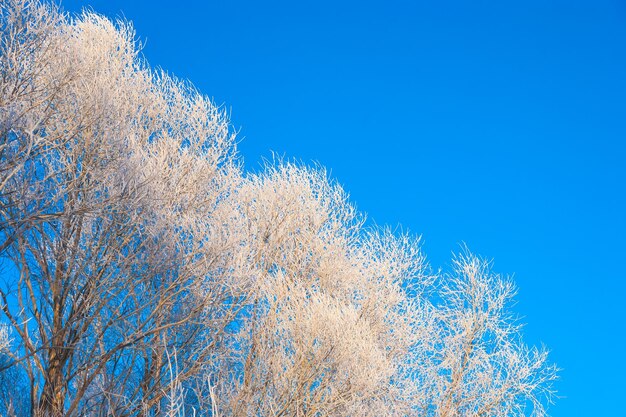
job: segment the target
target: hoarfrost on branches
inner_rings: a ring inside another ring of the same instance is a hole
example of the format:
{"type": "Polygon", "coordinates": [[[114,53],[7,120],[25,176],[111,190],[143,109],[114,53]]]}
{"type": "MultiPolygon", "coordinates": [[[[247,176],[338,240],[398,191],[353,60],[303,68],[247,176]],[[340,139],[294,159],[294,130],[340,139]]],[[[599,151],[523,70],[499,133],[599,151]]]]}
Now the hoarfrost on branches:
{"type": "Polygon", "coordinates": [[[88,12],[70,17],[48,2],[8,0],[0,4],[0,256],[4,267],[0,284],[0,414],[13,417],[102,416],[480,416],[545,415],[556,373],[544,350],[527,347],[520,338],[520,326],[507,309],[516,290],[511,281],[491,272],[489,263],[465,251],[455,259],[451,274],[431,270],[416,237],[364,225],[364,219],[339,185],[329,179],[325,171],[277,159],[255,174],[244,172],[235,147],[235,137],[225,112],[187,83],[149,67],[141,57],[132,25],[88,12]]]}

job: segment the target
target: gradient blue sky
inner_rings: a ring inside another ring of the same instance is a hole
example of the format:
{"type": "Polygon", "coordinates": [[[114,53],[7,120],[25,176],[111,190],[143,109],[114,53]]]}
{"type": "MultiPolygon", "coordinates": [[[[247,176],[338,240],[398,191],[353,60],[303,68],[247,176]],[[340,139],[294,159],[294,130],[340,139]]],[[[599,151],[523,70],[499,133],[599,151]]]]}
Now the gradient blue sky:
{"type": "Polygon", "coordinates": [[[134,22],[149,62],[190,81],[231,111],[233,124],[240,130],[240,151],[248,168],[256,169],[270,151],[326,165],[363,211],[379,224],[400,225],[423,237],[425,251],[433,265],[445,267],[460,242],[466,242],[473,251],[495,260],[495,270],[514,275],[520,289],[515,310],[524,316],[526,341],[546,344],[552,351],[552,358],[563,370],[557,386],[563,398],[550,410],[554,417],[588,416],[601,417],[626,416],[623,404],[626,386],[625,311],[626,279],[626,5],[624,1],[383,1],[199,1],[179,2],[90,0],[62,2],[67,11],[78,11],[85,4],[110,17],[122,16],[134,22]]]}

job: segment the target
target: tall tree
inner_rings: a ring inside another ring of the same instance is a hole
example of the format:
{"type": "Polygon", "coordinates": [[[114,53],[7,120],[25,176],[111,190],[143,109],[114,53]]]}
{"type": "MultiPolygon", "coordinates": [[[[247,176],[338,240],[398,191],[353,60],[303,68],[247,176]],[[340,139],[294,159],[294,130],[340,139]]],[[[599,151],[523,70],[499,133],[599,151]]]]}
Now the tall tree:
{"type": "Polygon", "coordinates": [[[228,250],[236,244],[233,233],[222,233],[220,224],[230,215],[220,204],[239,172],[233,161],[232,135],[223,113],[189,86],[162,73],[154,73],[141,62],[131,26],[119,21],[117,27],[104,18],[89,12],[72,19],[43,3],[16,0],[2,4],[2,137],[1,230],[3,255],[11,264],[0,293],[1,307],[19,343],[10,363],[22,367],[28,378],[29,406],[35,416],[157,414],[169,383],[167,356],[175,351],[177,355],[176,378],[185,380],[194,376],[208,358],[219,354],[221,335],[238,306],[228,301],[239,297],[228,250]]]}

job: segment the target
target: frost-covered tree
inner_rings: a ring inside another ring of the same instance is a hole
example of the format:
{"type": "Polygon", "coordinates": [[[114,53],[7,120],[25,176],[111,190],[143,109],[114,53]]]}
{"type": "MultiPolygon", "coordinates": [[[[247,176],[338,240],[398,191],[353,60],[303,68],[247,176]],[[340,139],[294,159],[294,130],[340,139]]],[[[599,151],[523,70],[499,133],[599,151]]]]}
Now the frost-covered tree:
{"type": "Polygon", "coordinates": [[[416,330],[414,304],[403,284],[413,280],[425,286],[424,261],[415,242],[408,238],[364,230],[362,220],[341,188],[329,182],[323,171],[284,164],[277,167],[270,167],[262,174],[249,176],[239,189],[237,197],[243,204],[248,226],[256,296],[243,321],[238,346],[240,367],[233,367],[229,385],[223,387],[219,397],[227,400],[224,415],[244,416],[253,415],[392,415],[401,404],[396,400],[398,387],[393,383],[411,347],[420,335],[416,330]]]}
{"type": "Polygon", "coordinates": [[[419,346],[410,353],[415,356],[411,370],[416,399],[415,404],[421,415],[434,416],[545,416],[545,405],[553,399],[552,383],[556,377],[556,368],[547,362],[547,351],[528,347],[520,339],[520,325],[509,309],[516,290],[511,280],[490,272],[490,263],[471,254],[466,250],[455,258],[453,272],[439,277],[435,295],[422,313],[427,327],[428,336],[422,339],[419,346]]]}
{"type": "Polygon", "coordinates": [[[235,183],[239,170],[233,163],[232,135],[222,111],[190,87],[162,73],[153,72],[141,61],[131,27],[120,22],[117,26],[93,12],[70,18],[47,4],[18,0],[2,3],[2,91],[0,120],[2,143],[1,231],[3,255],[10,263],[0,292],[1,308],[18,344],[9,364],[20,367],[27,377],[30,408],[35,415],[133,415],[158,413],[169,385],[167,353],[177,351],[177,378],[184,381],[196,376],[207,360],[220,355],[222,335],[236,311],[239,286],[228,249],[237,246],[236,233],[224,233],[220,226],[230,215],[221,202],[235,183]]]}
{"type": "Polygon", "coordinates": [[[470,254],[459,256],[450,274],[431,271],[416,238],[368,227],[341,187],[329,179],[324,170],[276,160],[258,174],[244,173],[236,156],[234,136],[224,112],[186,83],[151,68],[142,60],[132,27],[89,12],[76,16],[64,15],[55,5],[35,0],[5,0],[0,5],[0,250],[3,268],[0,283],[0,414],[14,417],[107,416],[480,416],[543,415],[556,371],[546,363],[546,352],[525,346],[507,306],[515,290],[509,281],[491,273],[487,263],[470,254]]]}

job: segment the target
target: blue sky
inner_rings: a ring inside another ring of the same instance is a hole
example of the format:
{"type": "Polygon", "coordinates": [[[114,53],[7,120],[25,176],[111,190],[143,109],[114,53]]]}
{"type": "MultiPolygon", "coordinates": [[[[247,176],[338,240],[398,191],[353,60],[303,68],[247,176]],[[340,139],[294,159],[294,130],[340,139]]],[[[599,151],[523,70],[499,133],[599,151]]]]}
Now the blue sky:
{"type": "Polygon", "coordinates": [[[248,168],[254,169],[272,152],[325,165],[348,191],[361,210],[378,224],[399,225],[423,236],[425,252],[434,266],[446,267],[462,241],[482,256],[494,259],[496,271],[513,274],[520,289],[515,310],[524,317],[526,341],[545,344],[552,350],[552,358],[563,370],[557,386],[562,397],[551,410],[552,416],[624,416],[626,301],[626,4],[622,1],[378,1],[198,1],[180,2],[92,0],[62,2],[67,11],[78,11],[85,4],[110,17],[122,16],[133,21],[150,63],[191,81],[203,92],[230,110],[233,123],[240,131],[240,151],[248,168]]]}

